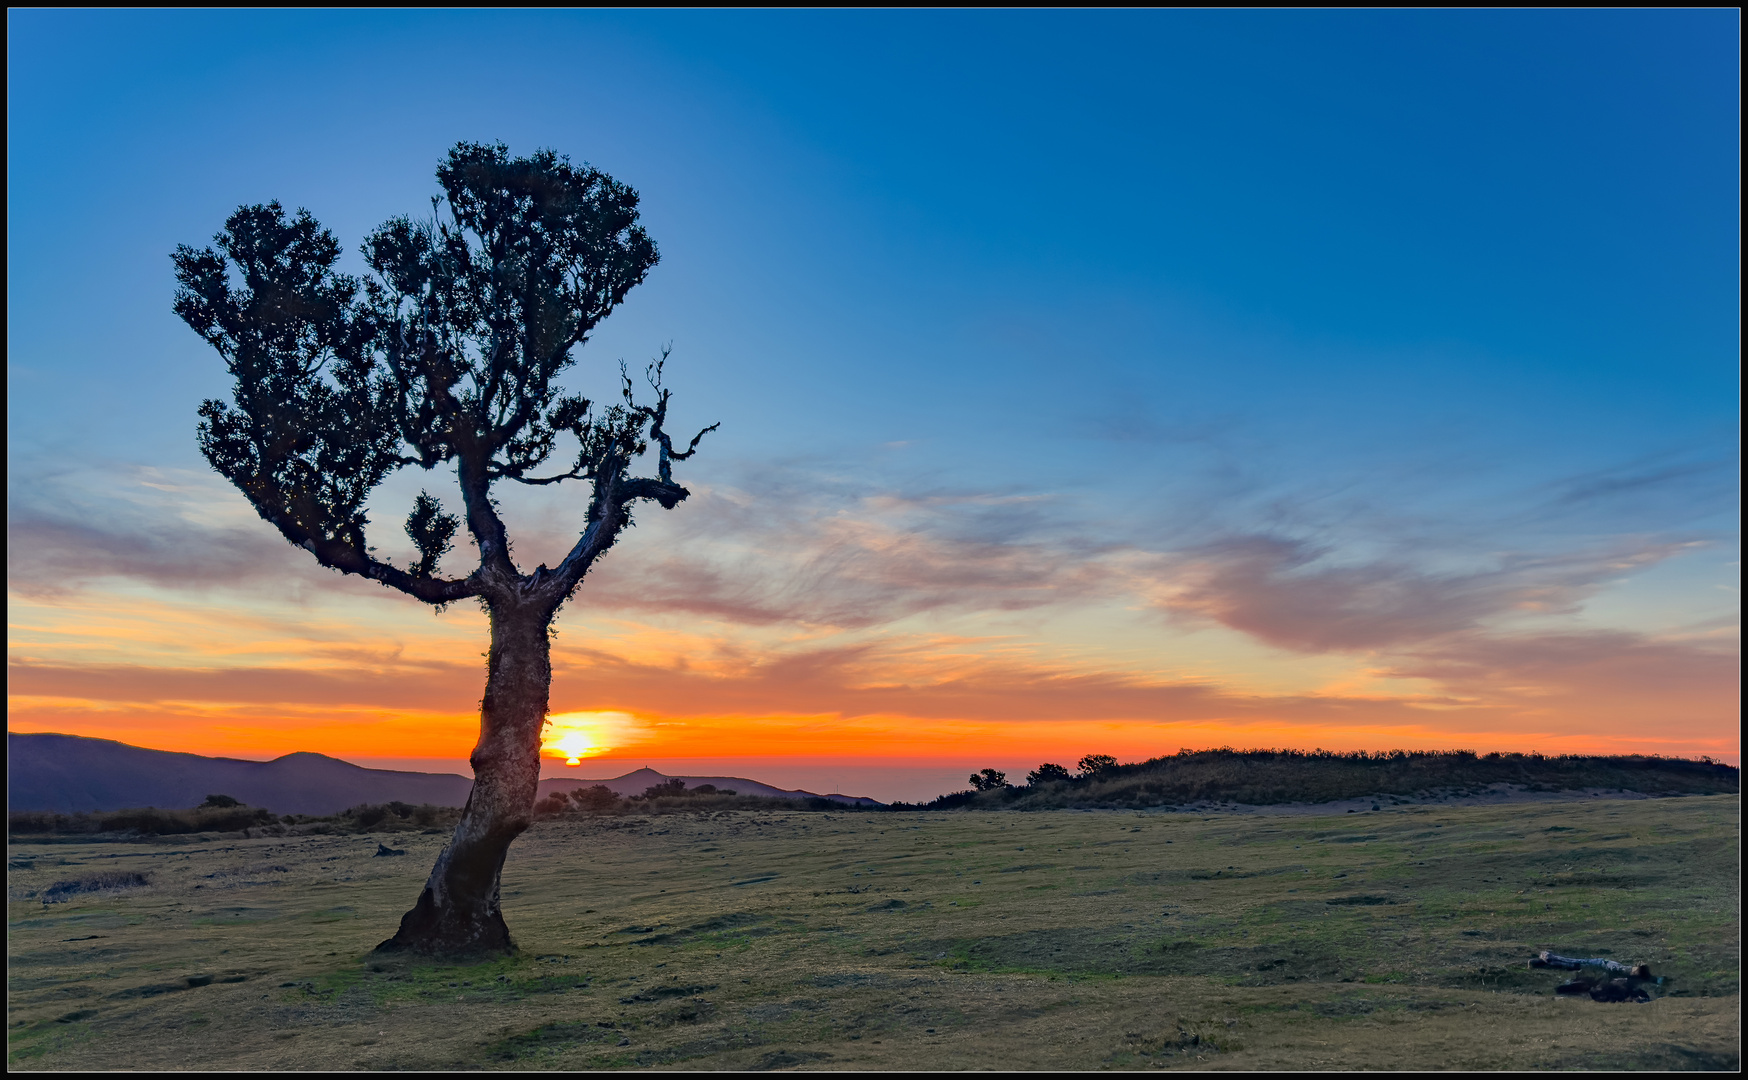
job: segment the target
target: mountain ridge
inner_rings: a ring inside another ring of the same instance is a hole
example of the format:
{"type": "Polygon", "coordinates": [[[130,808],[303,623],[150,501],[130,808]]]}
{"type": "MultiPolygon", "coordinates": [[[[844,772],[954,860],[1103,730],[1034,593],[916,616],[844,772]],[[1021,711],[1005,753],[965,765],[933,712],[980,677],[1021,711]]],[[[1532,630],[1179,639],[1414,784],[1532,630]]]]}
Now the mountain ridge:
{"type": "MultiPolygon", "coordinates": [[[[183,808],[196,806],[210,794],[225,794],[281,814],[328,815],[359,804],[397,801],[459,807],[465,803],[473,781],[458,774],[370,769],[315,752],[297,751],[263,762],[143,748],[113,740],[54,733],[8,733],[7,800],[9,811],[92,812],[144,807],[183,808]]],[[[624,796],[639,794],[652,785],[675,778],[647,768],[609,779],[555,778],[540,781],[539,796],[600,784],[624,796]]],[[[706,783],[734,789],[741,794],[781,798],[824,798],[850,805],[882,805],[868,798],[782,789],[741,777],[676,777],[692,788],[706,783]]]]}

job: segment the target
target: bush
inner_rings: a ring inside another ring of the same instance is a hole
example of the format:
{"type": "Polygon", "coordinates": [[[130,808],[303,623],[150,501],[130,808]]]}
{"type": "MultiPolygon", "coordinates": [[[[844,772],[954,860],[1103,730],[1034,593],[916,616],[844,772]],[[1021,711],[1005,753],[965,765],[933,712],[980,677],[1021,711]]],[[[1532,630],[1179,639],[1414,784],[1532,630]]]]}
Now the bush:
{"type": "Polygon", "coordinates": [[[399,831],[445,825],[452,826],[459,820],[460,809],[429,804],[410,804],[397,800],[382,804],[360,804],[330,817],[298,818],[299,823],[330,823],[344,831],[399,831]]]}
{"type": "Polygon", "coordinates": [[[578,809],[588,812],[601,813],[615,808],[620,802],[619,796],[604,785],[597,784],[587,788],[579,788],[571,792],[570,799],[578,809]]]}
{"type": "Polygon", "coordinates": [[[684,781],[678,778],[671,778],[646,789],[643,795],[636,797],[641,799],[650,800],[665,797],[671,797],[684,796],[687,791],[684,781]]]}

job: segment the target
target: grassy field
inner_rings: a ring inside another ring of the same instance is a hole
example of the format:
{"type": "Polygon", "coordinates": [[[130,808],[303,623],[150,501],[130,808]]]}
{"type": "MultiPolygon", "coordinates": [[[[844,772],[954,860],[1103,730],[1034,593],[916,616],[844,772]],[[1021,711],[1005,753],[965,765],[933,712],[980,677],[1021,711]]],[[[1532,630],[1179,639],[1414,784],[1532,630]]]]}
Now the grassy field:
{"type": "Polygon", "coordinates": [[[378,858],[375,836],[262,838],[164,837],[147,843],[14,841],[9,845],[8,1051],[12,1068],[1269,1068],[1736,1068],[1739,1063],[1739,796],[1490,807],[1411,806],[1335,816],[1227,816],[1126,812],[745,813],[545,821],[516,843],[504,875],[504,908],[523,951],[512,959],[460,967],[378,962],[369,954],[415,897],[443,835],[383,836],[408,855],[378,858]],[[1668,979],[1649,1005],[1611,1005],[1552,996],[1558,974],[1526,970],[1525,960],[1541,948],[1645,962],[1668,979]],[[43,894],[58,882],[107,880],[99,891],[43,894]]]}

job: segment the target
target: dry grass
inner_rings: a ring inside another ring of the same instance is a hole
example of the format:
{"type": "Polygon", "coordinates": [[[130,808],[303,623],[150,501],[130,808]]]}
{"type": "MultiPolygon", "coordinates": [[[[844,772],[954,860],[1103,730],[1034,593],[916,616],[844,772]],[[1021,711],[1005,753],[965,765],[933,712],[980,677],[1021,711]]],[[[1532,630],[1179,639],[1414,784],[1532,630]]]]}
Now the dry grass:
{"type": "Polygon", "coordinates": [[[15,1068],[1238,1068],[1735,1068],[1739,1061],[1739,798],[1716,797],[1500,807],[1406,807],[1338,817],[1226,817],[1132,812],[946,813],[748,813],[547,820],[517,843],[505,873],[505,908],[523,951],[512,959],[458,967],[376,962],[369,953],[415,896],[443,836],[399,833],[407,857],[375,858],[375,835],[55,843],[14,840],[9,849],[9,1060],[15,1068]],[[1606,1005],[1552,996],[1559,975],[1525,969],[1534,949],[1642,960],[1671,977],[1650,1005],[1606,1005]],[[101,872],[150,874],[150,888],[73,896],[50,907],[28,893],[101,872]]]}

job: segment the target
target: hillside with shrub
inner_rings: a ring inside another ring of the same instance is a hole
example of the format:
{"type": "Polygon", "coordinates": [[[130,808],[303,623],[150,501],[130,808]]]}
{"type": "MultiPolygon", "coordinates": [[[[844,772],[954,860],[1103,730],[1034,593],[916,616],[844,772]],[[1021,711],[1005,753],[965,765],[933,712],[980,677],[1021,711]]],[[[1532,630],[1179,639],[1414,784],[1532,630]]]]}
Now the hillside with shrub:
{"type": "Polygon", "coordinates": [[[1419,799],[1480,794],[1501,783],[1532,792],[1597,790],[1652,795],[1739,793],[1739,768],[1713,761],[1633,755],[1610,756],[1477,753],[1469,751],[1417,751],[1353,752],[1219,749],[1186,752],[1124,765],[1107,756],[1091,755],[1082,759],[1077,773],[1054,763],[1042,765],[1021,785],[1007,784],[1005,774],[989,768],[971,777],[972,790],[945,795],[926,805],[931,809],[990,809],[1133,808],[1221,804],[1264,805],[1325,803],[1360,798],[1397,797],[1419,799]]]}
{"type": "MultiPolygon", "coordinates": [[[[450,831],[459,820],[460,808],[398,801],[359,804],[332,815],[275,814],[263,808],[248,806],[228,795],[210,795],[200,806],[190,809],[142,808],[67,814],[44,811],[9,811],[8,834],[14,836],[81,838],[177,835],[204,833],[241,833],[251,836],[273,836],[450,831]]],[[[835,811],[879,809],[834,801],[825,797],[781,798],[745,794],[707,784],[688,788],[682,779],[671,778],[638,794],[623,796],[602,785],[552,792],[538,801],[534,812],[541,819],[578,815],[628,816],[729,811],[835,811]]]]}
{"type": "Polygon", "coordinates": [[[547,817],[580,814],[624,816],[630,814],[691,813],[741,810],[862,811],[884,809],[870,799],[848,804],[826,796],[780,797],[741,793],[735,789],[719,788],[709,783],[688,787],[684,780],[676,777],[648,786],[642,793],[624,796],[601,784],[551,792],[536,804],[536,815],[547,817]]]}
{"type": "Polygon", "coordinates": [[[179,835],[206,833],[240,833],[253,836],[334,834],[447,830],[459,820],[459,808],[397,801],[378,804],[361,804],[332,815],[276,814],[264,808],[246,805],[229,795],[215,794],[193,809],[145,807],[111,811],[65,814],[48,811],[8,811],[8,835],[19,836],[80,838],[179,835]]]}

